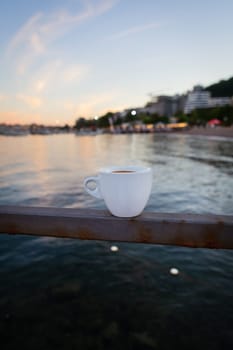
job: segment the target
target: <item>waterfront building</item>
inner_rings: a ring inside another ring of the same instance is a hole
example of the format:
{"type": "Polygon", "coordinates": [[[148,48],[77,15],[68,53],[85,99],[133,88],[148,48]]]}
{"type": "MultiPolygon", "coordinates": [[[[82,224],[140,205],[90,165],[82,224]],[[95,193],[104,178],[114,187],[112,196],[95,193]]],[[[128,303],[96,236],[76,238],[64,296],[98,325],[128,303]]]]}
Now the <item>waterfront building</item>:
{"type": "Polygon", "coordinates": [[[160,116],[165,116],[170,117],[174,116],[177,112],[183,111],[186,100],[186,95],[177,95],[179,94],[172,96],[165,95],[161,95],[154,98],[152,102],[149,102],[145,108],[144,109],[148,114],[152,114],[156,113],[160,116]]]}
{"type": "Polygon", "coordinates": [[[165,95],[154,97],[154,102],[150,102],[145,108],[149,114],[157,113],[160,116],[172,117],[173,116],[178,112],[182,112],[184,110],[184,106],[186,102],[187,96],[185,95],[180,95],[176,94],[178,95],[170,96],[165,95]]]}
{"type": "Polygon", "coordinates": [[[204,90],[202,86],[198,85],[194,87],[193,90],[188,93],[187,100],[185,104],[184,111],[185,114],[187,114],[196,109],[201,108],[206,108],[210,107],[210,100],[211,96],[209,91],[204,90]]]}
{"type": "Polygon", "coordinates": [[[193,90],[188,93],[187,100],[184,107],[184,113],[187,114],[191,112],[196,109],[205,108],[209,108],[220,107],[233,104],[232,103],[232,98],[230,97],[217,97],[211,98],[211,93],[203,88],[202,86],[198,85],[193,88],[193,90]]]}
{"type": "Polygon", "coordinates": [[[232,98],[230,97],[214,97],[216,98],[211,98],[210,101],[210,107],[220,107],[233,104],[232,102],[233,102],[232,98]]]}

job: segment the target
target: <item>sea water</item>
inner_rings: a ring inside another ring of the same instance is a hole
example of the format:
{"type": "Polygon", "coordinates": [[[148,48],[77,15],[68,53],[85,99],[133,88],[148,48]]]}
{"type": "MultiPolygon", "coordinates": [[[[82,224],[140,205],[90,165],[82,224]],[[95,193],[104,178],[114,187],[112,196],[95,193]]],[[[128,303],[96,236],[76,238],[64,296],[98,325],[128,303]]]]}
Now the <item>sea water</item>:
{"type": "MultiPolygon", "coordinates": [[[[14,349],[19,343],[25,349],[157,349],[196,349],[202,347],[209,349],[230,349],[233,345],[233,252],[229,250],[196,249],[144,244],[129,244],[40,237],[10,236],[0,234],[0,332],[2,349],[14,349]]],[[[84,176],[95,175],[100,167],[128,164],[150,166],[153,172],[153,183],[151,197],[145,210],[158,212],[214,214],[233,215],[233,140],[214,137],[203,137],[168,134],[149,134],[78,136],[71,134],[58,135],[30,135],[22,137],[0,137],[0,205],[41,206],[75,208],[105,208],[103,201],[92,198],[83,189],[84,176]]]]}

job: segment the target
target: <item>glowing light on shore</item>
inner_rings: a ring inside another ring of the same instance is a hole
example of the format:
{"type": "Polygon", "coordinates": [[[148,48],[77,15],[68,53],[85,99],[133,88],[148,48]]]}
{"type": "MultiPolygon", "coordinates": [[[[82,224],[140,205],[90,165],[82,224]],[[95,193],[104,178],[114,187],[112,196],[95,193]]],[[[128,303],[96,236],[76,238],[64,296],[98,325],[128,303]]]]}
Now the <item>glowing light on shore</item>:
{"type": "Polygon", "coordinates": [[[132,116],[135,116],[137,114],[136,110],[132,110],[131,113],[132,116]]]}
{"type": "Polygon", "coordinates": [[[116,252],[120,250],[119,249],[117,246],[111,246],[110,249],[112,252],[116,252]]]}
{"type": "Polygon", "coordinates": [[[174,275],[178,275],[179,274],[179,270],[178,269],[173,267],[174,268],[170,268],[170,272],[169,270],[170,274],[174,275]]]}

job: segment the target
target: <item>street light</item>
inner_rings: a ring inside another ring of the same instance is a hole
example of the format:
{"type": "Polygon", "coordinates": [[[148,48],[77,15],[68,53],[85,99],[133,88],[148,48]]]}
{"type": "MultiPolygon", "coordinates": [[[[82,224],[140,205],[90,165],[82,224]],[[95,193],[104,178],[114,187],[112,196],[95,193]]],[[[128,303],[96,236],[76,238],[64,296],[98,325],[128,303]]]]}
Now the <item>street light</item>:
{"type": "Polygon", "coordinates": [[[135,116],[137,114],[136,110],[132,110],[131,113],[132,116],[135,116]]]}

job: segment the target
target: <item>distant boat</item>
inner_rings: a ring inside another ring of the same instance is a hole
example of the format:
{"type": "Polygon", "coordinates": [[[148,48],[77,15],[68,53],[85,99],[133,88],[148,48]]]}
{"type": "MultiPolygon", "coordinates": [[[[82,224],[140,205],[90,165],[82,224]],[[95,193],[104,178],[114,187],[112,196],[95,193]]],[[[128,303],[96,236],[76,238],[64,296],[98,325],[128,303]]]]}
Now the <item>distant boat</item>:
{"type": "Polygon", "coordinates": [[[11,128],[9,128],[5,130],[0,130],[0,135],[9,136],[24,136],[29,135],[29,130],[17,129],[11,128]]]}
{"type": "Polygon", "coordinates": [[[75,135],[80,136],[95,136],[101,134],[103,134],[103,130],[99,129],[95,130],[79,130],[75,131],[75,135]]]}

